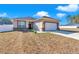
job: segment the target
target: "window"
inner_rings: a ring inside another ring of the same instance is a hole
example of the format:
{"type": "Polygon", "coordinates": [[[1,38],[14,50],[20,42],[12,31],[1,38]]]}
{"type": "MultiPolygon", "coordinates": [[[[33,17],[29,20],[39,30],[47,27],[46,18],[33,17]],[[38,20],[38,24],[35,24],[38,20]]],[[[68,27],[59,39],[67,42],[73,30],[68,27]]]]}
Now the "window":
{"type": "Polygon", "coordinates": [[[26,22],[22,21],[20,22],[18,22],[18,27],[21,28],[26,28],[26,22]]]}

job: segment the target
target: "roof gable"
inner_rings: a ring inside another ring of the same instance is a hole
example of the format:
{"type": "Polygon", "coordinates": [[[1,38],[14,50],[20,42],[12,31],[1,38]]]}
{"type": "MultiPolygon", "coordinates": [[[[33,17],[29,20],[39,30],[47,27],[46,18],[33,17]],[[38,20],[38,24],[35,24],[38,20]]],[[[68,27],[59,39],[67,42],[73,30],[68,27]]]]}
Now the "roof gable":
{"type": "Polygon", "coordinates": [[[58,23],[59,21],[53,18],[44,16],[45,17],[43,17],[36,21],[39,22],[53,22],[58,23]]]}

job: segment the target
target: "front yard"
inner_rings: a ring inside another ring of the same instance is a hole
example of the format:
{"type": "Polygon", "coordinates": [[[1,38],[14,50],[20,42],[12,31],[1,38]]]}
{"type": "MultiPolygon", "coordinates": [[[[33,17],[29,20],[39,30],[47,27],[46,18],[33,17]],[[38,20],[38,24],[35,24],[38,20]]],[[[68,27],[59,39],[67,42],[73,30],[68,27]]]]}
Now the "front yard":
{"type": "Polygon", "coordinates": [[[40,54],[44,53],[42,54],[51,53],[79,53],[79,41],[77,40],[76,40],[69,38],[57,35],[48,33],[39,33],[41,34],[30,32],[25,32],[15,31],[13,32],[8,32],[0,33],[0,53],[32,53],[33,54],[34,53],[36,54],[40,54]]]}

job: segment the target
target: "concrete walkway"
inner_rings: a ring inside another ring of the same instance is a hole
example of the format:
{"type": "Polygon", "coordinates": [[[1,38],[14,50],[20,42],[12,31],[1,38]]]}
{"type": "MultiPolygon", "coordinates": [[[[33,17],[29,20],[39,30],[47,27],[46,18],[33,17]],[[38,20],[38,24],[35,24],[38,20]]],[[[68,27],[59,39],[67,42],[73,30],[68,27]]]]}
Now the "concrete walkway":
{"type": "MultiPolygon", "coordinates": [[[[79,40],[79,33],[70,32],[66,31],[52,31],[54,32],[49,32],[50,33],[60,35],[62,36],[71,38],[79,40]]],[[[47,33],[47,32],[37,32],[40,33],[47,33]]]]}

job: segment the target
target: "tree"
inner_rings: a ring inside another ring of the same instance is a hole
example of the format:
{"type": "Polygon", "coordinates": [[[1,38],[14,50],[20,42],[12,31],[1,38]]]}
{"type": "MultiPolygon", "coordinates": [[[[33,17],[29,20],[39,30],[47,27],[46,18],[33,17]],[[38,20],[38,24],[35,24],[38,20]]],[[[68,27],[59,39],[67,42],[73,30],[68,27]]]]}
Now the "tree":
{"type": "Polygon", "coordinates": [[[72,15],[74,16],[68,15],[67,17],[69,24],[74,24],[77,23],[75,24],[79,23],[79,15],[72,15]]]}
{"type": "Polygon", "coordinates": [[[0,17],[0,24],[12,24],[11,19],[6,17],[0,17]]]}

